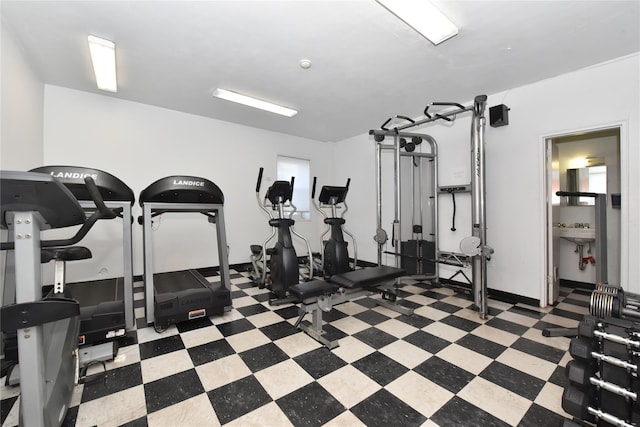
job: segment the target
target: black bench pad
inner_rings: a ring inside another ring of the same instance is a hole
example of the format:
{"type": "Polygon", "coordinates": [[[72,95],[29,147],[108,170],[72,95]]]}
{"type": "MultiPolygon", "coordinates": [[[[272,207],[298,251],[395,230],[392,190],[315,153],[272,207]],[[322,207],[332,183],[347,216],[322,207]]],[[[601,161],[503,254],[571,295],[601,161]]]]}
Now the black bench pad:
{"type": "Polygon", "coordinates": [[[302,300],[313,297],[323,295],[327,295],[335,292],[338,288],[337,286],[320,280],[314,280],[316,281],[305,282],[290,286],[288,289],[291,295],[295,296],[297,299],[302,300]]]}
{"type": "Polygon", "coordinates": [[[384,282],[402,276],[406,274],[405,270],[398,268],[386,266],[376,266],[378,267],[365,268],[344,273],[333,276],[328,279],[329,282],[349,289],[370,287],[375,285],[379,285],[384,282]]]}

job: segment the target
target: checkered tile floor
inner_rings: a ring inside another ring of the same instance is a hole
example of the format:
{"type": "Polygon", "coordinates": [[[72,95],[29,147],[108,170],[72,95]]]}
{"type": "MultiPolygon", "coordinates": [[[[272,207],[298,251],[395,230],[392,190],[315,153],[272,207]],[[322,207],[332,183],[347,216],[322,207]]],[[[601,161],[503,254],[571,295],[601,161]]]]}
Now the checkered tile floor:
{"type": "MultiPolygon", "coordinates": [[[[472,309],[469,295],[415,281],[401,289],[403,304],[416,309],[412,317],[375,305],[375,295],[339,305],[325,315],[326,329],[332,337],[340,337],[340,347],[330,351],[293,326],[298,315],[295,305],[269,307],[267,291],[254,287],[244,273],[231,272],[234,310],[223,315],[174,325],[161,335],[145,325],[142,283],[136,283],[136,315],[139,328],[126,336],[115,361],[107,363],[107,375],[77,387],[64,426],[213,426],[217,425],[270,426],[326,425],[331,426],[561,426],[566,415],[561,408],[561,396],[565,382],[564,367],[569,360],[567,338],[544,338],[540,331],[548,326],[574,327],[588,310],[588,292],[563,288],[558,305],[545,309],[490,300],[490,317],[483,322],[472,309]]],[[[18,425],[19,389],[1,386],[2,427],[18,425]]],[[[97,365],[90,373],[102,372],[97,365]]]]}

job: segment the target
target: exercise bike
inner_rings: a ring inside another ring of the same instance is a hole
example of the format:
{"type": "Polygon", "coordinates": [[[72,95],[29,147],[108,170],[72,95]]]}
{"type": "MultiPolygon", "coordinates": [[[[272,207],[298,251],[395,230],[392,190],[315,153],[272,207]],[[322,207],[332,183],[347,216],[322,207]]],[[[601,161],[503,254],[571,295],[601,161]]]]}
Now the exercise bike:
{"type": "Polygon", "coordinates": [[[344,273],[355,269],[357,264],[357,247],[355,237],[344,228],[345,221],[344,216],[348,210],[346,199],[350,183],[350,177],[345,186],[323,186],[320,191],[317,203],[315,199],[317,177],[314,177],[312,189],[312,201],[316,210],[324,216],[324,223],[328,225],[327,230],[321,235],[321,248],[322,246],[320,269],[325,277],[330,277],[334,275],[344,273]],[[349,261],[348,244],[343,237],[346,233],[352,240],[354,256],[353,265],[351,266],[349,261]],[[327,215],[323,209],[330,209],[331,216],[327,215]],[[344,207],[345,208],[338,217],[338,210],[344,207]],[[329,234],[329,239],[325,240],[326,234],[329,234]]]}
{"type": "MultiPolygon", "coordinates": [[[[260,245],[251,245],[251,260],[254,268],[251,275],[261,288],[267,287],[275,295],[277,300],[285,299],[287,295],[289,286],[299,283],[301,277],[298,258],[292,240],[292,233],[306,243],[308,254],[308,260],[312,259],[310,244],[306,238],[295,231],[293,227],[295,222],[292,218],[295,213],[296,209],[292,202],[292,198],[294,183],[294,177],[289,181],[276,180],[268,189],[263,200],[259,197],[264,168],[260,168],[256,188],[256,198],[260,207],[269,217],[269,224],[272,228],[272,234],[260,245]],[[267,249],[267,245],[277,234],[277,241],[273,247],[267,249]],[[286,217],[285,212],[286,207],[293,207],[292,211],[286,217]],[[275,217],[272,212],[276,212],[275,217]]],[[[307,276],[302,276],[302,280],[309,280],[314,276],[312,267],[307,276]]]]}
{"type": "Polygon", "coordinates": [[[8,335],[16,334],[19,378],[21,393],[19,417],[21,425],[38,427],[61,426],[70,403],[74,387],[77,382],[78,338],[80,327],[80,307],[77,301],[66,297],[64,291],[64,262],[89,258],[92,254],[85,247],[70,247],[81,240],[98,219],[113,219],[118,213],[107,208],[91,177],[84,178],[88,191],[96,206],[96,210],[88,219],[74,195],[58,180],[47,174],[31,172],[0,171],[1,203],[0,228],[8,229],[8,241],[0,243],[0,249],[13,251],[10,271],[13,275],[10,280],[5,280],[5,295],[12,294],[5,300],[0,312],[2,331],[8,335]],[[53,293],[43,298],[40,263],[56,260],[56,280],[53,293]],[[69,239],[41,240],[41,230],[63,228],[81,224],[81,228],[69,239]]]}

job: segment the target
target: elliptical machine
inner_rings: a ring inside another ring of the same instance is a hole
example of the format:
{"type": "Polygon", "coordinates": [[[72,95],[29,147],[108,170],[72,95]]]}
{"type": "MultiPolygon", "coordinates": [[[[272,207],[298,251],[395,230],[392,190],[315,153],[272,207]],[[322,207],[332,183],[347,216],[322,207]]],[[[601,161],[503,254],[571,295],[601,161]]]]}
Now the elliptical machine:
{"type": "MultiPolygon", "coordinates": [[[[252,276],[256,279],[260,288],[268,287],[278,300],[286,298],[289,286],[299,283],[300,279],[300,270],[297,256],[292,239],[291,233],[303,240],[307,248],[310,261],[312,256],[310,245],[307,239],[295,231],[293,227],[295,222],[292,218],[296,210],[292,202],[292,198],[294,183],[294,176],[290,182],[277,180],[268,188],[263,201],[260,197],[261,184],[264,168],[260,167],[256,188],[256,199],[261,209],[270,217],[269,224],[272,228],[272,234],[263,242],[262,246],[251,245],[252,254],[251,258],[254,269],[252,276]],[[272,248],[266,249],[269,242],[277,235],[277,241],[272,248]],[[284,210],[285,207],[292,207],[293,211],[286,218],[284,210]],[[271,212],[277,212],[277,217],[271,212]],[[269,276],[267,279],[267,270],[269,270],[269,276]],[[266,207],[271,206],[271,211],[266,207]]],[[[309,280],[314,276],[311,268],[307,276],[302,279],[309,280]]]]}
{"type": "Polygon", "coordinates": [[[314,177],[312,191],[312,198],[313,204],[316,210],[324,216],[324,223],[328,225],[327,230],[321,235],[321,247],[323,248],[321,256],[321,270],[326,278],[334,275],[344,273],[355,269],[357,265],[357,247],[355,237],[344,228],[345,221],[344,216],[348,210],[346,199],[350,183],[350,177],[345,186],[323,186],[318,197],[318,202],[316,202],[315,197],[317,177],[314,177]],[[352,240],[354,256],[353,266],[350,265],[347,244],[342,233],[346,233],[352,240]],[[331,209],[331,216],[328,216],[322,209],[331,209]],[[338,209],[342,208],[341,204],[345,208],[338,217],[338,209]],[[329,239],[324,241],[324,237],[329,233],[329,239]]]}

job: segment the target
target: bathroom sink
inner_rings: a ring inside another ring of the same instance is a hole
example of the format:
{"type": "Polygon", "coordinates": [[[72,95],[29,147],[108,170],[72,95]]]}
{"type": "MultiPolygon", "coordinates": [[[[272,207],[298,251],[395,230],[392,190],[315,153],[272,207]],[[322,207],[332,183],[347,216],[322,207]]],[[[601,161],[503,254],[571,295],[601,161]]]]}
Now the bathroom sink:
{"type": "Polygon", "coordinates": [[[591,228],[584,228],[562,227],[553,227],[553,235],[564,239],[574,243],[578,245],[582,245],[590,243],[595,241],[595,229],[591,228]]]}

